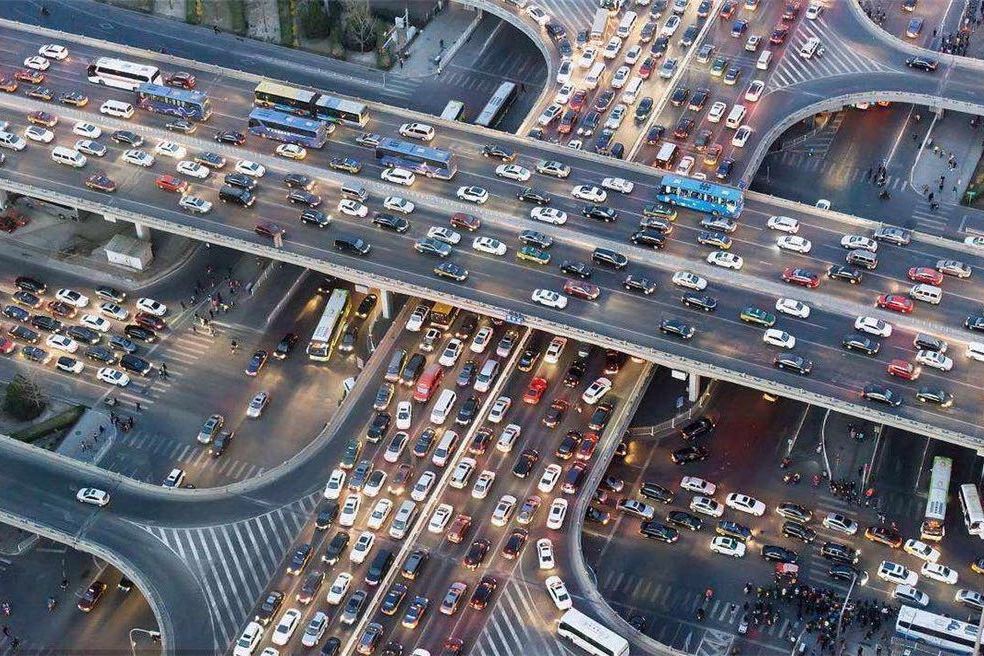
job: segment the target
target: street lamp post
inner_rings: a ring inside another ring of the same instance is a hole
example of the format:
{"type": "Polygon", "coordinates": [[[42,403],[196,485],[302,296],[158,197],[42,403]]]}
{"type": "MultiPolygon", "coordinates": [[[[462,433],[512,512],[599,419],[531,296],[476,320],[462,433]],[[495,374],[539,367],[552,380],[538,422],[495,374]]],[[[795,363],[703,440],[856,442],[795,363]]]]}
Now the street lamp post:
{"type": "Polygon", "coordinates": [[[129,637],[132,655],[136,656],[136,641],[134,638],[134,633],[141,633],[145,634],[153,641],[159,641],[161,636],[160,632],[152,630],[137,627],[133,627],[129,632],[129,637]]]}
{"type": "Polygon", "coordinates": [[[835,646],[838,643],[842,627],[842,621],[849,600],[857,581],[858,576],[856,572],[851,575],[852,577],[851,584],[846,594],[844,602],[840,610],[836,627],[834,642],[835,646]]]}

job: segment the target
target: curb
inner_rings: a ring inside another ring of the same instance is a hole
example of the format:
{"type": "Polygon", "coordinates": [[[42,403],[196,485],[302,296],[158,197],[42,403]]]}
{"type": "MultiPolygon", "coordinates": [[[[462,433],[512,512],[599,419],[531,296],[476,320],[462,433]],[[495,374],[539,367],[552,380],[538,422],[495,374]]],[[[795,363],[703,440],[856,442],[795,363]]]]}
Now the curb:
{"type": "Polygon", "coordinates": [[[440,53],[440,58],[437,70],[438,76],[443,71],[446,63],[451,61],[456,54],[470,38],[472,34],[484,16],[483,10],[479,7],[475,9],[476,11],[476,16],[469,24],[453,44],[444,53],[440,53]]]}

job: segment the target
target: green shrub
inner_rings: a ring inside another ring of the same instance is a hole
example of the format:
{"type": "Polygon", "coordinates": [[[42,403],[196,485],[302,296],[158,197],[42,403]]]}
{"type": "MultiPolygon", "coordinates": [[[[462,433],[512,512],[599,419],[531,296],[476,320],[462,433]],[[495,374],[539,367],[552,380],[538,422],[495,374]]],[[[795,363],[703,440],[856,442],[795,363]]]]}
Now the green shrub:
{"type": "Polygon", "coordinates": [[[44,410],[47,405],[47,399],[41,387],[33,380],[21,374],[17,374],[6,388],[3,407],[5,411],[19,421],[28,421],[37,418],[44,410]]]}
{"type": "Polygon", "coordinates": [[[75,424],[85,411],[85,406],[78,405],[68,409],[42,422],[13,433],[11,437],[20,441],[32,443],[54,432],[68,428],[75,424]]]}

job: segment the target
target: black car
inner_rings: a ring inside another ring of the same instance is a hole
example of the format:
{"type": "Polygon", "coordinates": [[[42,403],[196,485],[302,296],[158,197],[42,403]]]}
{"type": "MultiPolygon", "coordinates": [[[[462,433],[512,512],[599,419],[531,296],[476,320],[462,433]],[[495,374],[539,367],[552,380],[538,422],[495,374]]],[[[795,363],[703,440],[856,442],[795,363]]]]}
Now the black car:
{"type": "Polygon", "coordinates": [[[333,157],[329,163],[329,167],[334,170],[344,171],[353,174],[358,174],[362,168],[362,163],[350,157],[333,157]]]}
{"type": "Polygon", "coordinates": [[[827,271],[828,278],[842,280],[846,281],[852,284],[858,284],[862,281],[863,275],[861,271],[857,268],[841,264],[834,264],[829,267],[827,271]]]}
{"type": "Polygon", "coordinates": [[[37,342],[40,338],[40,335],[36,332],[22,325],[15,325],[8,329],[7,334],[12,337],[32,344],[37,342]]]}
{"type": "Polygon", "coordinates": [[[597,94],[595,99],[594,106],[595,111],[602,113],[606,111],[611,105],[615,97],[615,90],[607,89],[597,94]]]}
{"type": "Polygon", "coordinates": [[[776,513],[787,519],[790,519],[805,524],[812,520],[813,516],[813,512],[807,508],[799,504],[790,502],[781,502],[776,508],[776,513]]]}
{"type": "Polygon", "coordinates": [[[406,558],[400,571],[401,575],[407,579],[413,580],[418,577],[429,558],[429,554],[427,550],[423,549],[415,549],[406,558]]]}
{"type": "Polygon", "coordinates": [[[797,521],[787,520],[782,525],[780,530],[784,536],[794,538],[806,543],[811,543],[816,539],[817,535],[816,531],[810,528],[804,524],[797,521]]]}
{"type": "Polygon", "coordinates": [[[196,130],[197,126],[195,123],[182,119],[174,119],[165,124],[165,128],[170,131],[179,132],[185,134],[191,134],[196,130]]]}
{"type": "Polygon", "coordinates": [[[322,202],[322,197],[302,189],[291,189],[286,195],[286,199],[293,204],[302,204],[312,208],[318,207],[322,202]]]}
{"type": "Polygon", "coordinates": [[[41,299],[34,293],[25,290],[21,290],[14,293],[12,297],[15,301],[27,307],[36,308],[41,305],[41,299]]]}
{"type": "Polygon", "coordinates": [[[717,299],[711,296],[697,292],[687,291],[681,297],[681,302],[688,307],[698,309],[707,312],[715,311],[718,304],[717,299]]]}
{"type": "Polygon", "coordinates": [[[654,293],[656,289],[656,283],[645,277],[629,273],[623,281],[622,285],[625,290],[630,291],[636,291],[648,295],[654,293]]]}
{"type": "Polygon", "coordinates": [[[674,528],[666,525],[657,521],[644,521],[640,527],[640,534],[650,539],[658,540],[667,543],[675,543],[679,538],[679,532],[674,528]]]}
{"type": "Polygon", "coordinates": [[[254,620],[264,626],[268,626],[281,607],[285,597],[284,593],[277,591],[271,591],[261,604],[254,618],[254,620]]]}
{"type": "Polygon", "coordinates": [[[612,403],[604,403],[597,406],[591,416],[588,423],[589,430],[601,432],[607,425],[614,411],[614,407],[612,403]]]}
{"type": "Polygon", "coordinates": [[[397,582],[390,586],[380,606],[380,611],[387,616],[391,616],[395,615],[407,594],[408,590],[407,585],[397,582]]]}
{"type": "Polygon", "coordinates": [[[516,152],[497,145],[492,145],[488,144],[483,146],[482,152],[483,156],[505,162],[513,162],[516,158],[516,152]]]}
{"type": "Polygon", "coordinates": [[[682,85],[673,90],[670,101],[673,106],[679,107],[688,99],[690,92],[689,88],[683,85],[682,85]]]}
{"type": "Polygon", "coordinates": [[[561,264],[560,269],[563,273],[574,276],[581,279],[590,279],[594,270],[587,264],[579,261],[566,260],[561,264]]]}
{"type": "Polygon", "coordinates": [[[793,551],[777,545],[771,545],[767,544],[762,546],[761,551],[762,558],[768,561],[781,563],[792,564],[796,562],[798,558],[798,554],[793,551]]]}
{"type": "Polygon", "coordinates": [[[696,331],[694,327],[684,321],[677,319],[665,319],[660,322],[659,328],[661,332],[668,335],[672,335],[684,339],[690,339],[695,335],[696,331]]]}
{"type": "Polygon", "coordinates": [[[377,213],[372,220],[373,224],[386,229],[394,231],[398,233],[403,233],[410,229],[410,222],[404,217],[386,213],[377,213]]]}
{"type": "Polygon", "coordinates": [[[628,264],[628,258],[623,254],[613,250],[605,248],[595,248],[592,254],[592,261],[598,264],[602,264],[618,270],[625,268],[628,264]]]}
{"type": "Polygon", "coordinates": [[[668,222],[658,218],[650,216],[643,216],[640,220],[639,227],[643,229],[647,229],[658,232],[661,234],[666,235],[670,234],[673,230],[673,226],[668,222]]]}
{"type": "Polygon", "coordinates": [[[36,362],[45,363],[49,357],[47,351],[39,347],[30,345],[26,345],[21,348],[22,355],[28,360],[36,362]]]}
{"type": "Polygon", "coordinates": [[[725,180],[731,175],[735,162],[734,160],[729,158],[721,161],[715,171],[715,177],[720,180],[725,180]]]}
{"type": "Polygon", "coordinates": [[[30,322],[32,326],[41,330],[54,333],[62,329],[63,323],[59,320],[46,315],[35,315],[30,322]]]}
{"type": "Polygon", "coordinates": [[[616,210],[613,208],[605,206],[593,205],[589,205],[582,208],[581,214],[587,218],[598,220],[608,223],[616,221],[618,215],[616,210]]]}
{"type": "Polygon", "coordinates": [[[821,556],[829,560],[836,562],[848,564],[856,564],[860,559],[860,554],[859,550],[845,544],[829,541],[822,545],[820,552],[821,556]]]}
{"type": "Polygon", "coordinates": [[[97,345],[89,348],[85,350],[84,355],[88,358],[97,362],[108,365],[112,365],[116,363],[116,356],[107,346],[97,345]]]}
{"type": "Polygon", "coordinates": [[[596,111],[590,111],[581,122],[577,130],[577,134],[584,136],[591,136],[599,123],[601,119],[601,115],[596,111]]]}
{"type": "Polygon", "coordinates": [[[476,314],[469,313],[464,316],[462,321],[456,326],[454,333],[456,338],[462,340],[470,339],[477,329],[478,327],[478,318],[476,314]]]}
{"type": "Polygon", "coordinates": [[[644,123],[648,118],[652,112],[654,105],[654,101],[652,97],[646,96],[640,101],[635,110],[634,121],[638,124],[644,123]]]}
{"type": "Polygon", "coordinates": [[[312,546],[309,542],[301,545],[293,552],[287,568],[287,574],[297,575],[301,572],[308,561],[312,551],[312,546]]]}
{"type": "Polygon", "coordinates": [[[799,355],[792,353],[780,353],[774,359],[773,365],[780,369],[792,371],[804,376],[810,374],[813,366],[813,362],[799,355]]]}
{"type": "Polygon", "coordinates": [[[391,417],[389,413],[383,412],[377,412],[370,424],[367,430],[367,439],[371,442],[379,442],[386,434],[389,428],[391,421],[391,417]]]}
{"type": "Polygon", "coordinates": [[[548,249],[552,246],[554,242],[553,238],[540,232],[533,230],[524,230],[520,232],[518,237],[521,242],[527,245],[532,245],[542,249],[548,249]]]}
{"type": "Polygon", "coordinates": [[[487,607],[498,586],[498,582],[495,577],[486,575],[482,577],[469,602],[470,607],[476,610],[481,610],[487,607]]]}
{"type": "Polygon", "coordinates": [[[327,214],[319,210],[310,208],[305,208],[300,215],[300,220],[302,223],[311,224],[321,228],[326,228],[330,225],[331,221],[327,214]]]}
{"type": "Polygon", "coordinates": [[[278,343],[272,355],[274,358],[282,360],[287,358],[293,348],[299,340],[298,335],[291,333],[287,333],[278,343]]]}
{"type": "Polygon", "coordinates": [[[542,206],[550,204],[551,198],[543,192],[538,191],[532,187],[526,187],[517,194],[517,198],[522,201],[536,204],[542,206]]]}
{"type": "Polygon", "coordinates": [[[367,256],[371,249],[371,245],[360,238],[352,237],[341,237],[334,240],[333,245],[336,250],[354,255],[367,256]]]}
{"type": "Polygon", "coordinates": [[[456,424],[463,425],[468,425],[473,421],[480,408],[481,401],[476,395],[470,395],[460,406],[455,420],[456,424]]]}
{"type": "Polygon", "coordinates": [[[617,143],[612,144],[609,150],[608,155],[611,157],[622,160],[625,152],[625,148],[623,144],[619,142],[615,142],[617,143]]]}
{"type": "Polygon", "coordinates": [[[142,376],[148,375],[152,369],[151,363],[145,359],[130,353],[124,353],[120,360],[120,366],[124,369],[142,376]]]}
{"type": "Polygon", "coordinates": [[[80,342],[91,345],[99,343],[101,340],[101,334],[97,331],[91,328],[84,326],[72,325],[65,332],[65,334],[80,342]]]}
{"type": "Polygon", "coordinates": [[[848,564],[840,563],[836,563],[831,565],[828,571],[828,575],[831,579],[849,584],[857,580],[858,584],[863,585],[867,580],[867,574],[864,572],[855,568],[848,564]]]}
{"type": "Polygon", "coordinates": [[[531,371],[541,356],[541,351],[539,347],[532,347],[524,349],[517,363],[518,371],[527,372],[531,371]]]}
{"type": "Polygon", "coordinates": [[[561,460],[569,460],[574,454],[583,437],[578,431],[572,430],[567,433],[558,446],[555,451],[555,457],[561,460]]]}
{"type": "Polygon", "coordinates": [[[246,140],[246,135],[240,132],[225,130],[221,130],[216,133],[214,138],[216,142],[240,146],[245,144],[246,140]]]}
{"type": "Polygon", "coordinates": [[[530,473],[536,464],[539,458],[538,451],[531,449],[526,449],[521,453],[512,470],[513,475],[519,478],[526,478],[530,473]]]}
{"type": "Polygon", "coordinates": [[[419,434],[413,448],[412,452],[415,457],[422,458],[426,456],[434,442],[436,438],[436,431],[432,428],[428,427],[419,434]]]}
{"type": "Polygon", "coordinates": [[[702,416],[684,426],[680,430],[680,435],[685,440],[693,440],[711,433],[715,427],[714,421],[709,416],[702,416]]]}
{"type": "Polygon", "coordinates": [[[984,332],[984,315],[978,314],[967,316],[964,325],[968,330],[984,332]]]}
{"type": "Polygon", "coordinates": [[[139,147],[144,143],[144,139],[140,135],[128,130],[115,130],[111,136],[112,140],[118,143],[125,144],[135,147],[139,147]]]}
{"type": "Polygon", "coordinates": [[[234,172],[227,174],[224,178],[224,182],[229,185],[250,191],[252,191],[258,186],[258,181],[252,176],[238,172],[234,172]]]}
{"type": "Polygon", "coordinates": [[[446,261],[438,264],[433,270],[437,277],[448,278],[457,282],[462,282],[466,280],[469,274],[468,270],[464,267],[456,263],[446,261]]]}
{"type": "Polygon", "coordinates": [[[907,67],[914,68],[927,72],[934,72],[938,66],[938,62],[935,60],[920,56],[915,56],[907,59],[906,61],[907,67]]]}
{"type": "Polygon", "coordinates": [[[18,321],[25,322],[30,320],[30,313],[22,307],[8,304],[4,307],[2,312],[4,316],[18,321]]]}
{"type": "Polygon", "coordinates": [[[338,531],[329,543],[322,557],[322,561],[330,565],[332,565],[336,563],[346,548],[350,540],[350,536],[346,531],[338,531]]]}
{"type": "Polygon", "coordinates": [[[594,506],[588,506],[585,515],[585,519],[587,522],[605,525],[610,521],[610,514],[608,511],[600,509],[594,506]]]}
{"type": "Polygon", "coordinates": [[[655,40],[650,48],[650,51],[653,56],[658,59],[665,55],[669,45],[669,37],[664,35],[659,37],[655,40]]]}
{"type": "Polygon", "coordinates": [[[665,504],[669,504],[673,502],[675,496],[674,493],[661,485],[653,482],[643,482],[640,489],[640,494],[644,497],[658,501],[665,504]]]}
{"type": "Polygon", "coordinates": [[[865,335],[853,334],[849,334],[844,337],[842,341],[843,348],[850,350],[859,351],[869,356],[875,356],[879,352],[880,346],[879,342],[865,335]]]}
{"type": "Polygon", "coordinates": [[[894,407],[899,407],[903,402],[903,398],[891,388],[878,384],[869,384],[864,386],[861,395],[863,399],[882,403],[894,407]]]}
{"type": "MultiPolygon", "coordinates": [[[[137,325],[131,324],[124,327],[124,335],[128,338],[149,343],[157,342],[157,336],[155,332],[137,325]]],[[[112,342],[112,337],[110,341],[112,342]]]]}
{"type": "Polygon", "coordinates": [[[45,294],[47,287],[45,283],[27,276],[18,276],[15,280],[15,286],[19,289],[39,295],[45,294]]]}
{"type": "Polygon", "coordinates": [[[289,173],[285,175],[283,180],[286,186],[291,189],[301,189],[309,191],[314,187],[315,181],[308,176],[297,173],[289,173]]]}
{"type": "Polygon", "coordinates": [[[663,233],[645,229],[634,232],[630,237],[630,241],[637,245],[648,246],[656,250],[661,249],[665,246],[666,238],[663,233]]]}
{"type": "Polygon", "coordinates": [[[671,455],[671,459],[674,463],[679,465],[706,460],[710,455],[707,449],[698,445],[691,445],[675,450],[671,455]]]}
{"type": "Polygon", "coordinates": [[[212,442],[210,445],[209,452],[212,457],[219,457],[228,449],[235,436],[235,433],[230,431],[221,431],[218,435],[212,442]]]}
{"type": "Polygon", "coordinates": [[[566,372],[564,380],[564,385],[568,387],[575,387],[579,385],[586,371],[586,362],[582,359],[578,358],[573,361],[566,372]]]}
{"type": "Polygon", "coordinates": [[[220,169],[224,167],[227,162],[225,157],[219,154],[208,151],[202,151],[195,156],[194,161],[198,163],[213,169],[220,169]]]}
{"type": "Polygon", "coordinates": [[[937,405],[945,408],[950,407],[953,403],[954,398],[951,393],[939,387],[931,386],[921,386],[916,393],[916,398],[921,402],[937,405]]]}
{"type": "Polygon", "coordinates": [[[702,530],[703,521],[700,517],[689,512],[677,510],[672,510],[667,515],[667,523],[684,528],[694,532],[702,530]]]}

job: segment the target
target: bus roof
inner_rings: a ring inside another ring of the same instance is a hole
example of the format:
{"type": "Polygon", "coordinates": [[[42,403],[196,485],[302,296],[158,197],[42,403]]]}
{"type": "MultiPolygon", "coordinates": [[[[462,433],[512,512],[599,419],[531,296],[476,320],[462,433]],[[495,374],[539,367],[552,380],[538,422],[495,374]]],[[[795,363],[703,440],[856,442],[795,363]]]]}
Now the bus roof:
{"type": "Polygon", "coordinates": [[[262,81],[256,87],[254,93],[269,93],[295,100],[307,103],[312,103],[318,94],[316,92],[298,88],[270,81],[262,81]]]}
{"type": "Polygon", "coordinates": [[[303,129],[313,131],[324,125],[323,121],[305,118],[295,115],[267,108],[254,108],[250,113],[249,118],[264,121],[273,121],[284,125],[303,129]]]}
{"type": "Polygon", "coordinates": [[[358,114],[366,113],[367,109],[366,104],[329,95],[321,95],[314,104],[318,107],[322,107],[331,108],[343,112],[358,114]]]}
{"type": "Polygon", "coordinates": [[[95,60],[92,65],[98,68],[108,68],[122,72],[140,72],[159,71],[158,67],[154,65],[139,64],[124,60],[108,57],[101,57],[95,60]]]}
{"type": "Polygon", "coordinates": [[[208,95],[200,91],[181,89],[160,85],[148,83],[143,83],[137,89],[137,93],[147,93],[159,97],[172,99],[184,102],[193,102],[203,104],[208,100],[208,95]]]}
{"type": "Polygon", "coordinates": [[[663,175],[661,181],[662,184],[697,191],[713,193],[725,201],[730,200],[740,203],[743,197],[742,191],[737,188],[733,187],[676,175],[663,175]]]}
{"type": "Polygon", "coordinates": [[[475,121],[475,124],[480,126],[489,127],[502,108],[510,99],[515,92],[517,84],[507,81],[501,83],[481,112],[475,121]]]}
{"type": "Polygon", "coordinates": [[[380,140],[377,150],[388,150],[409,156],[424,158],[441,162],[448,162],[451,158],[451,153],[448,151],[424,146],[410,142],[388,137],[380,140]]]}

